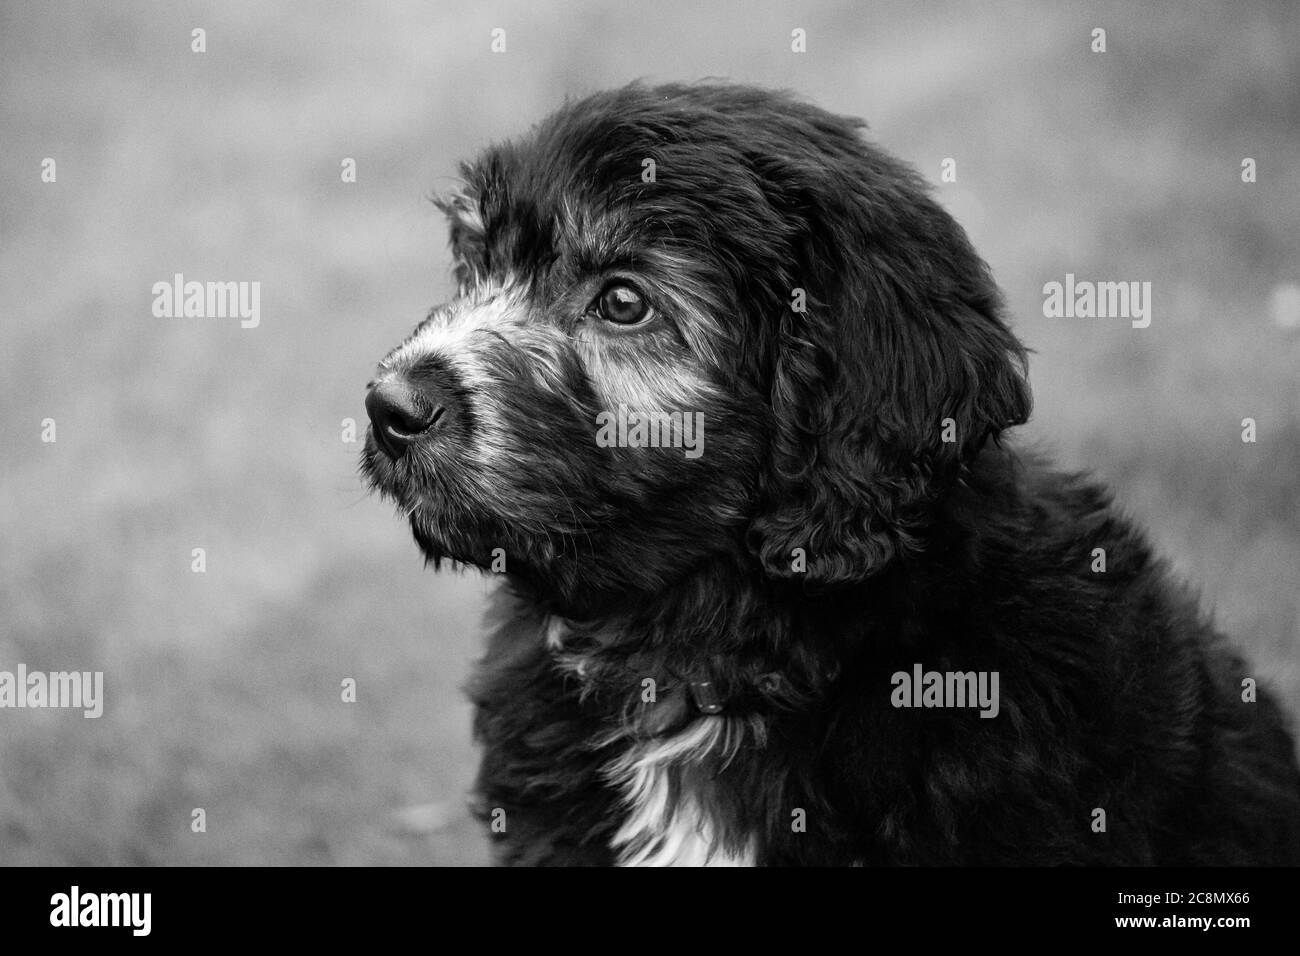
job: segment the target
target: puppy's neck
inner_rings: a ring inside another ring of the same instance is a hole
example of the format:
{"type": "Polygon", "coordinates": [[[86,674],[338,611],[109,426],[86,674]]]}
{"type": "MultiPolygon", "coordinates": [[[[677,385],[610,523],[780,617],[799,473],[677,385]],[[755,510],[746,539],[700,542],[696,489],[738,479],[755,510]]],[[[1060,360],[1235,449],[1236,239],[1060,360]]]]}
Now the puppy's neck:
{"type": "Polygon", "coordinates": [[[743,716],[771,711],[796,712],[822,696],[838,675],[840,660],[833,633],[820,627],[800,601],[754,577],[747,577],[730,568],[720,566],[699,569],[653,597],[628,595],[618,607],[592,617],[577,618],[533,591],[516,592],[516,596],[532,606],[540,621],[539,636],[559,667],[574,679],[583,699],[596,699],[612,714],[654,733],[698,715],[743,716]]]}

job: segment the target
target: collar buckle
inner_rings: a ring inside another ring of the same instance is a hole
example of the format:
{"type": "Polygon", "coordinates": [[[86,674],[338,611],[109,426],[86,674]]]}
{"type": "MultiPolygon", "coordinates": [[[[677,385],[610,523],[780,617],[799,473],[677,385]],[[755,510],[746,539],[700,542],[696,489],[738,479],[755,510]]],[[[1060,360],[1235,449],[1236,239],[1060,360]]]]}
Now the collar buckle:
{"type": "Polygon", "coordinates": [[[689,685],[691,698],[697,710],[706,715],[715,715],[721,713],[724,708],[724,704],[720,697],[714,684],[710,681],[692,681],[689,685]]]}

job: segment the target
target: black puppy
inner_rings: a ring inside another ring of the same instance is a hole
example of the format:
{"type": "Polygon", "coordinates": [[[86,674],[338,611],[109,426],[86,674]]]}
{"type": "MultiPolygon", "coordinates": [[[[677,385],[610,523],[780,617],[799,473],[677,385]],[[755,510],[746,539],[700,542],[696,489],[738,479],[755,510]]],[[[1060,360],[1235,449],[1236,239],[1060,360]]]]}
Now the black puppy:
{"type": "Polygon", "coordinates": [[[473,688],[483,759],[478,793],[503,863],[672,864],[1231,864],[1300,862],[1300,773],[1282,715],[1246,669],[1099,487],[1000,445],[999,433],[1029,416],[1023,349],[1002,320],[999,292],[965,235],[907,168],[861,140],[858,123],[761,89],[721,85],[632,87],[570,103],[521,140],[494,148],[464,170],[465,191],[446,201],[459,291],[383,361],[366,401],[372,424],[362,470],[406,514],[423,553],[504,573],[488,652],[473,688]]]}

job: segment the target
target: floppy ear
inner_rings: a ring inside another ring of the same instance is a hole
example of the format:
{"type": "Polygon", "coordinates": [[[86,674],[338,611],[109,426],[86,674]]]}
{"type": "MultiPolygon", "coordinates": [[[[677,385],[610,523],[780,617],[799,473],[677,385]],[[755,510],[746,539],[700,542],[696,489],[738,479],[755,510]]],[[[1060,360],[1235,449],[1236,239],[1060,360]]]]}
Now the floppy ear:
{"type": "Polygon", "coordinates": [[[434,204],[446,217],[449,229],[449,245],[453,254],[453,273],[460,293],[464,294],[467,288],[475,282],[484,269],[486,258],[486,230],[478,196],[473,187],[467,183],[455,191],[431,197],[434,204]]]}
{"type": "Polygon", "coordinates": [[[1000,296],[986,268],[955,221],[929,199],[918,176],[862,145],[852,168],[831,175],[801,189],[798,215],[808,230],[792,252],[805,293],[805,313],[786,307],[773,366],[771,398],[776,427],[760,510],[749,530],[749,544],[770,574],[821,585],[858,581],[879,572],[894,558],[923,548],[928,515],[988,439],[1028,418],[1032,399],[1025,378],[1025,350],[1002,321],[1000,296]],[[804,549],[806,566],[796,561],[796,548],[804,549]]]}

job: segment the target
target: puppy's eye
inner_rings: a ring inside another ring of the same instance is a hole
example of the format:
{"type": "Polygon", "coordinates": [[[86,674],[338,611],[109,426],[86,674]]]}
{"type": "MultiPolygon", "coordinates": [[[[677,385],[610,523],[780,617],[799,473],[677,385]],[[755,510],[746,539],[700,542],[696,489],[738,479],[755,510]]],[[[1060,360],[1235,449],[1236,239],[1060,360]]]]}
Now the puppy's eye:
{"type": "Polygon", "coordinates": [[[626,283],[614,283],[605,288],[596,301],[596,310],[600,317],[610,322],[622,325],[636,324],[646,318],[650,311],[648,304],[638,290],[626,283]]]}

